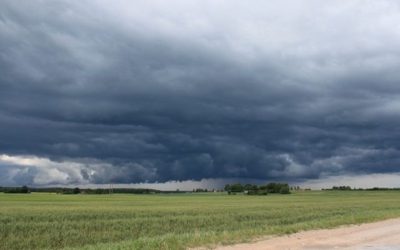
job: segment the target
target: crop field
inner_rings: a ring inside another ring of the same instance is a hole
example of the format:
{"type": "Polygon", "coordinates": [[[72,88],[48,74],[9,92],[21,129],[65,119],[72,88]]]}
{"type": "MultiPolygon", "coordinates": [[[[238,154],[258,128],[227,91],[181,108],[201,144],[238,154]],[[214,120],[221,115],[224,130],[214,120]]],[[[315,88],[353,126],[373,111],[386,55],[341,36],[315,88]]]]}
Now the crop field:
{"type": "Polygon", "coordinates": [[[0,194],[0,249],[176,249],[199,246],[211,246],[217,244],[226,244],[247,241],[266,235],[291,233],[303,230],[334,227],[339,225],[368,222],[400,216],[400,191],[312,191],[310,192],[299,192],[289,195],[250,196],[244,195],[228,195],[220,193],[198,194],[123,195],[118,194],[108,195],[65,195],[41,193],[23,194],[0,194]]]}

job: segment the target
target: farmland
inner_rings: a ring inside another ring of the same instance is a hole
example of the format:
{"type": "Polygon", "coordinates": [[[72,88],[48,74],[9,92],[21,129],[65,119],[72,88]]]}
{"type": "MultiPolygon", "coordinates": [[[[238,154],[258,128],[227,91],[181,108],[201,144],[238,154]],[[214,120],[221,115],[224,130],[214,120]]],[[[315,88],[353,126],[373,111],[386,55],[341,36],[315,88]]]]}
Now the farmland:
{"type": "Polygon", "coordinates": [[[205,245],[226,244],[247,241],[261,236],[291,233],[303,230],[322,228],[330,228],[340,225],[374,221],[394,217],[400,217],[400,191],[312,191],[294,193],[290,195],[271,195],[263,196],[229,195],[220,193],[135,195],[118,194],[108,195],[64,195],[45,193],[19,194],[0,194],[0,249],[177,249],[205,245]]]}

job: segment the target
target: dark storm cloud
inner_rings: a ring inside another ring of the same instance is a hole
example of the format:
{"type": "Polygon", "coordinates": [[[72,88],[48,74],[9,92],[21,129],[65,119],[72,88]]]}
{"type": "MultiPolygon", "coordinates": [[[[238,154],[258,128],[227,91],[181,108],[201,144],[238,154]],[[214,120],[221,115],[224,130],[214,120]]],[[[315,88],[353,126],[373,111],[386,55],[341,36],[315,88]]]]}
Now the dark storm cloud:
{"type": "Polygon", "coordinates": [[[121,1],[110,3],[106,1],[3,1],[0,5],[0,156],[1,182],[8,184],[42,184],[155,182],[209,178],[241,178],[299,180],[342,174],[397,173],[400,160],[399,128],[400,62],[400,10],[396,1],[355,1],[322,3],[318,1],[301,1],[296,3],[283,1],[244,3],[240,2],[188,1],[151,1],[144,3],[121,1]]]}

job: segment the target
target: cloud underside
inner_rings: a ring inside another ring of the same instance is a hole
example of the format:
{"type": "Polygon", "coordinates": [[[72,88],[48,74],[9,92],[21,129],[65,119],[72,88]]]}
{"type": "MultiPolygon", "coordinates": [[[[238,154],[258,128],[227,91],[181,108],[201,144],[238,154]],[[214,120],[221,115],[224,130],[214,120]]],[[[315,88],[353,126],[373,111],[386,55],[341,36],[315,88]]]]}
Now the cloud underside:
{"type": "Polygon", "coordinates": [[[148,1],[142,4],[116,0],[112,7],[108,1],[32,1],[18,2],[7,0],[0,4],[0,184],[67,184],[160,182],[217,178],[240,178],[297,181],[347,174],[398,173],[400,158],[399,128],[400,122],[400,5],[395,1],[332,1],[328,3],[317,1],[256,1],[252,2],[230,1],[148,1]]]}

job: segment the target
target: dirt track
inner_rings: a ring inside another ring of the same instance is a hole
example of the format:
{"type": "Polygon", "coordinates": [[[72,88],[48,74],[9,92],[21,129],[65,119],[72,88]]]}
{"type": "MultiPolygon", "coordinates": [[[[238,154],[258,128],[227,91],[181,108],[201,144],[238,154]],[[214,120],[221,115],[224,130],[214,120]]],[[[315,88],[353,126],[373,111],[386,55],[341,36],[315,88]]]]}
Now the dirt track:
{"type": "Polygon", "coordinates": [[[350,249],[387,250],[400,249],[400,219],[391,219],[389,220],[373,223],[341,227],[336,229],[307,231],[285,236],[272,238],[252,243],[240,244],[229,246],[217,247],[218,250],[252,250],[289,249],[293,250],[298,249],[350,249]]]}

